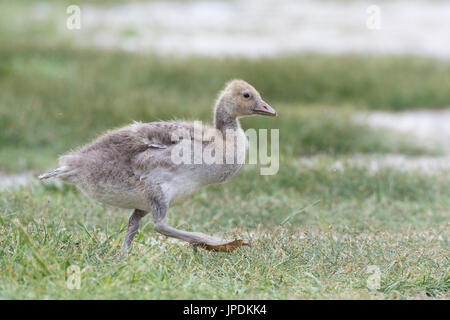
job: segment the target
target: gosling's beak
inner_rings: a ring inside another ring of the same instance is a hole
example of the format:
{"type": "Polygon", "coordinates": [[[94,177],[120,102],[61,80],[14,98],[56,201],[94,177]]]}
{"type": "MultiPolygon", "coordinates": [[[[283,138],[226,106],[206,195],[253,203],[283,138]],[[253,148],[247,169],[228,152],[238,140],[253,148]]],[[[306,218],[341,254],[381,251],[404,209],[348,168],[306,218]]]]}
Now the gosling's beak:
{"type": "Polygon", "coordinates": [[[254,115],[255,114],[269,116],[273,116],[273,117],[277,116],[277,112],[264,101],[262,99],[258,98],[256,101],[256,105],[252,110],[254,115]]]}

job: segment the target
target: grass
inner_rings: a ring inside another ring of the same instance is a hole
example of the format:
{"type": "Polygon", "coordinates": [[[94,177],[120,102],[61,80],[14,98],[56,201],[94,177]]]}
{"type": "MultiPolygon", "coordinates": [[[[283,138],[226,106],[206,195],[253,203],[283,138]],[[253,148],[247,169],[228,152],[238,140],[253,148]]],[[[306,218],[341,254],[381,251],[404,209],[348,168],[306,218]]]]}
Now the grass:
{"type": "Polygon", "coordinates": [[[239,299],[360,298],[380,299],[449,298],[449,242],[450,174],[428,175],[384,169],[375,172],[344,162],[342,170],[334,170],[332,164],[357,153],[376,154],[397,153],[411,155],[435,154],[439,152],[416,144],[406,137],[368,127],[353,121],[353,115],[362,110],[392,110],[445,107],[450,100],[450,66],[448,62],[413,57],[329,56],[311,55],[253,60],[240,58],[166,57],[76,47],[57,32],[53,22],[29,19],[27,25],[14,23],[14,17],[23,15],[29,1],[0,3],[0,42],[9,44],[0,48],[0,172],[40,171],[55,166],[57,155],[90,140],[105,130],[126,124],[133,120],[152,121],[159,119],[186,118],[210,121],[213,101],[225,82],[232,78],[244,78],[253,84],[280,114],[277,119],[257,118],[242,119],[243,128],[280,128],[280,170],[275,176],[260,176],[258,167],[248,166],[227,184],[207,187],[169,211],[168,223],[183,229],[248,238],[253,244],[231,254],[211,253],[200,249],[196,254],[188,245],[158,236],[154,231],[150,216],[146,218],[128,258],[120,260],[114,258],[120,247],[129,212],[101,205],[80,194],[74,187],[42,184],[0,191],[0,299],[173,299],[235,298],[239,299]],[[83,270],[80,290],[71,290],[67,288],[68,268],[76,264],[83,270]],[[380,289],[367,289],[368,267],[374,265],[381,269],[380,289]],[[298,159],[321,154],[320,160],[308,166],[298,159]]]}
{"type": "MultiPolygon", "coordinates": [[[[282,127],[281,137],[291,154],[324,152],[336,154],[355,152],[374,153],[398,152],[409,154],[423,153],[425,149],[417,147],[403,139],[386,139],[381,133],[354,123],[351,118],[355,112],[372,104],[372,95],[384,97],[402,90],[403,82],[396,86],[390,82],[377,93],[371,92],[372,84],[353,93],[341,90],[340,86],[355,87],[356,83],[351,79],[342,82],[345,69],[360,70],[362,78],[371,60],[390,69],[397,58],[319,57],[300,56],[291,58],[255,61],[238,59],[221,60],[193,58],[179,59],[167,59],[155,56],[131,55],[115,52],[56,47],[18,46],[0,49],[0,125],[2,129],[0,141],[3,147],[0,151],[0,169],[10,172],[28,170],[38,167],[71,148],[88,141],[106,129],[126,124],[134,120],[151,121],[176,117],[210,121],[212,106],[217,93],[230,78],[245,78],[256,86],[283,117],[270,122],[265,119],[251,119],[243,121],[244,127],[282,127]],[[332,66],[345,65],[334,80],[327,78],[328,87],[320,84],[319,74],[332,66]],[[292,79],[292,70],[298,70],[297,76],[304,79],[292,79]],[[23,160],[19,162],[14,161],[18,155],[23,160]],[[308,71],[303,66],[314,68],[308,71]],[[334,99],[334,104],[326,104],[334,99]]],[[[435,78],[442,79],[439,74],[431,74],[429,95],[434,97],[445,96],[449,91],[434,87],[435,78]]],[[[412,88],[409,94],[399,100],[398,106],[414,107],[408,100],[418,101],[416,96],[420,91],[412,88]]],[[[407,79],[407,75],[418,72],[415,66],[420,63],[414,60],[400,73],[407,79]]],[[[383,68],[379,68],[378,81],[383,82],[383,68]]],[[[366,81],[376,77],[368,73],[366,81]]]]}
{"type": "Polygon", "coordinates": [[[126,212],[100,205],[81,195],[74,188],[43,185],[1,192],[0,254],[0,298],[84,298],[191,299],[230,298],[244,299],[353,298],[448,298],[449,283],[448,246],[448,224],[450,184],[449,176],[436,178],[381,170],[375,174],[349,166],[339,173],[328,169],[329,163],[322,163],[312,169],[296,165],[283,166],[279,174],[268,179],[258,175],[256,168],[248,168],[227,185],[209,187],[182,204],[169,210],[169,223],[183,229],[242,236],[251,239],[252,246],[243,248],[231,254],[212,253],[202,250],[195,253],[187,244],[167,240],[154,233],[150,218],[146,218],[129,257],[125,260],[116,260],[113,255],[119,250],[126,221],[126,212]],[[67,267],[74,264],[84,270],[80,290],[67,290],[67,267]],[[367,289],[367,267],[377,265],[381,272],[381,287],[374,291],[367,289]],[[318,205],[295,216],[281,227],[280,222],[294,211],[318,200],[318,205]]]}

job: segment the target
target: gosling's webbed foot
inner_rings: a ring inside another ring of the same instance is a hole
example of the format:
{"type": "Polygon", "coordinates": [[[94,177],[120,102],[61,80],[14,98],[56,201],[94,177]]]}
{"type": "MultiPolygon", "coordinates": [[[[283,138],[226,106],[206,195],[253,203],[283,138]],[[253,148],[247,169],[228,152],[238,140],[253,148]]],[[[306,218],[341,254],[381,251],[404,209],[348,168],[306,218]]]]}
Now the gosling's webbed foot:
{"type": "Polygon", "coordinates": [[[249,243],[241,239],[229,240],[225,240],[214,237],[207,236],[207,240],[206,238],[204,242],[199,243],[195,243],[193,244],[194,248],[195,248],[199,247],[210,251],[221,252],[232,252],[238,248],[242,246],[249,246],[249,243]]]}
{"type": "Polygon", "coordinates": [[[189,232],[177,229],[167,225],[164,221],[160,221],[155,224],[155,230],[159,233],[171,237],[186,241],[190,243],[194,246],[194,250],[199,247],[210,251],[231,252],[241,246],[246,245],[250,245],[245,241],[240,239],[230,240],[226,240],[219,238],[211,236],[198,232],[189,232]]]}

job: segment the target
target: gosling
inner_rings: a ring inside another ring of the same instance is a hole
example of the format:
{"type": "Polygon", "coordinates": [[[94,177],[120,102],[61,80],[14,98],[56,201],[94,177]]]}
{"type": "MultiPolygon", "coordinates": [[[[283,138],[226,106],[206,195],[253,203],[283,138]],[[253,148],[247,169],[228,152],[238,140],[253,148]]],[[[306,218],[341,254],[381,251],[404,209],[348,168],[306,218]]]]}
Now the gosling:
{"type": "Polygon", "coordinates": [[[65,182],[76,185],[84,194],[102,203],[121,208],[133,210],[129,219],[121,253],[126,254],[139,227],[141,219],[151,211],[154,223],[155,231],[166,236],[186,241],[197,247],[209,250],[230,252],[248,243],[240,239],[226,240],[196,232],[189,232],[177,229],[166,224],[165,219],[170,204],[176,203],[204,186],[224,182],[236,175],[244,164],[236,159],[246,159],[247,139],[240,125],[239,118],[252,115],[277,116],[277,112],[266,103],[255,88],[243,80],[233,80],[227,84],[217,99],[214,109],[214,126],[201,126],[201,138],[196,131],[196,122],[175,121],[143,123],[137,122],[119,129],[110,131],[88,144],[59,158],[59,168],[40,175],[38,179],[59,178],[65,182]],[[195,161],[195,143],[200,141],[203,148],[209,147],[221,161],[209,163],[195,161]],[[231,157],[226,152],[220,152],[229,141],[231,135],[235,146],[231,158],[235,161],[227,161],[226,157],[231,157]],[[174,161],[174,155],[182,156],[185,150],[193,152],[185,158],[193,161],[174,161]],[[206,135],[211,138],[207,141],[203,139],[206,135]]]}

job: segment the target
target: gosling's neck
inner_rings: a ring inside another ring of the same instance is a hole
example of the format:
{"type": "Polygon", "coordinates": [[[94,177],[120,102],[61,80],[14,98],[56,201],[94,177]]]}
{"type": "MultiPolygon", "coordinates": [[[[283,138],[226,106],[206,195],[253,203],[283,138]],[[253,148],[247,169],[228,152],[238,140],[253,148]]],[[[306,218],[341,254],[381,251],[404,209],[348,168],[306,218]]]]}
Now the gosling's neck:
{"type": "Polygon", "coordinates": [[[225,136],[227,130],[237,130],[241,128],[239,121],[236,116],[232,115],[226,111],[231,109],[227,105],[227,103],[222,100],[219,100],[215,107],[214,114],[214,124],[215,128],[221,131],[225,136]]]}

